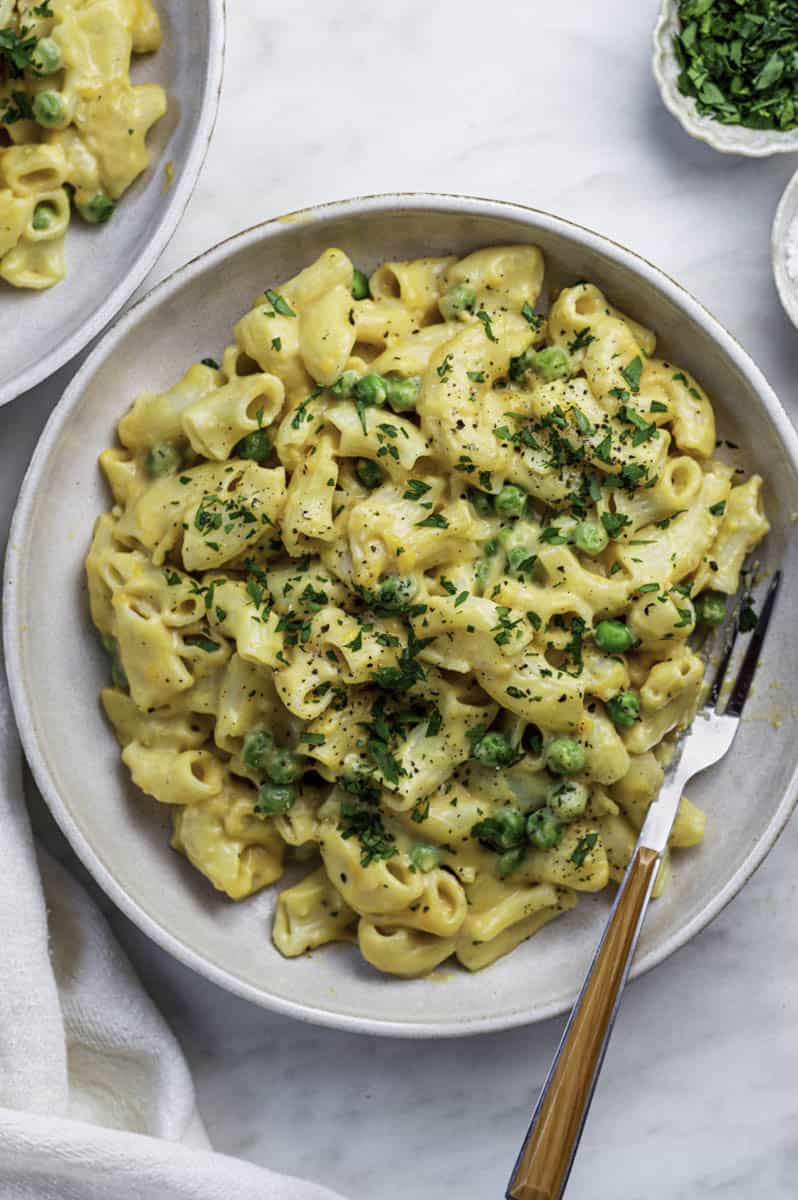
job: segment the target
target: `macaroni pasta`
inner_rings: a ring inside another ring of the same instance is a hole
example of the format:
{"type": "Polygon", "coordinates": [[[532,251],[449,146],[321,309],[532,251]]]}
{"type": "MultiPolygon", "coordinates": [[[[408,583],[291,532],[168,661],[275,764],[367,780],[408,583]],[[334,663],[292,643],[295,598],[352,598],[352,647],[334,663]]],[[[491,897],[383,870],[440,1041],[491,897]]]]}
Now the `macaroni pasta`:
{"type": "Polygon", "coordinates": [[[132,85],[129,74],[132,55],[155,51],[161,44],[160,21],[150,0],[0,0],[0,278],[18,288],[46,289],[64,277],[64,240],[71,214],[70,199],[81,216],[91,224],[102,224],[111,217],[117,200],[148,166],[147,132],[167,110],[165,91],[156,84],[132,85]]]}
{"type": "MultiPolygon", "coordinates": [[[[218,363],[206,358],[164,393],[141,393],[118,427],[121,446],[100,456],[115,504],[97,523],[87,565],[92,616],[110,656],[113,685],[101,695],[135,784],[174,814],[173,845],[221,891],[238,900],[282,877],[285,861],[307,864],[306,875],[279,895],[272,937],[289,957],[337,940],[353,941],[376,969],[407,977],[426,974],[452,955],[470,971],[483,968],[624,871],[649,804],[658,793],[674,735],[693,719],[704,666],[689,640],[697,625],[720,624],[746,555],[767,532],[758,475],[742,481],[716,457],[713,406],[690,374],[655,356],[655,337],[586,282],[561,290],[547,315],[535,309],[543,282],[543,257],[534,246],[498,246],[466,256],[385,263],[368,280],[335,248],[288,282],[258,296],[218,363]]],[[[670,840],[675,849],[702,839],[704,815],[685,797],[670,840]]]]}

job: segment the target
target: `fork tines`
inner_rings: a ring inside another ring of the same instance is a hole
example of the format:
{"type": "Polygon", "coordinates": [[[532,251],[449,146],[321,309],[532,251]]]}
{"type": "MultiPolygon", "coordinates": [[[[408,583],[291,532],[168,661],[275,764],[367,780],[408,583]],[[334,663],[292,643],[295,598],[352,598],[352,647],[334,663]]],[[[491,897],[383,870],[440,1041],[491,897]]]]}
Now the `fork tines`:
{"type": "MultiPolygon", "coordinates": [[[[724,709],[726,715],[740,717],[750,689],[769,624],[781,580],[781,571],[777,570],[774,574],[768,589],[764,603],[746,650],[740,669],[724,709]]],[[[706,706],[712,708],[716,706],[740,630],[741,605],[738,604],[724,643],[721,659],[706,701],[706,706]]]]}

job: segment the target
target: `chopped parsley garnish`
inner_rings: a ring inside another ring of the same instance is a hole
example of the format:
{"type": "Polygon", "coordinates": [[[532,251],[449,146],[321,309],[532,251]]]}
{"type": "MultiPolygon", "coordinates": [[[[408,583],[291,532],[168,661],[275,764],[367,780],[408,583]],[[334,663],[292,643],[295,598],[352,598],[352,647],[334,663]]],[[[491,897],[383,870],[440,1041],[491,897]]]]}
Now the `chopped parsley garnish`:
{"type": "Polygon", "coordinates": [[[508,644],[514,636],[517,637],[513,632],[521,623],[520,617],[514,621],[510,619],[510,607],[498,605],[497,609],[498,621],[496,625],[492,627],[491,631],[494,635],[494,642],[500,646],[508,644]]]}
{"type": "Polygon", "coordinates": [[[486,337],[493,343],[498,343],[498,339],[493,332],[492,322],[488,313],[481,309],[475,315],[478,320],[482,323],[486,337]]]}
{"type": "Polygon", "coordinates": [[[25,36],[27,32],[24,28],[18,34],[12,27],[0,29],[0,62],[4,62],[10,78],[18,78],[22,77],[26,68],[30,66],[33,54],[37,44],[37,38],[33,36],[25,36]]]}
{"type": "Polygon", "coordinates": [[[407,481],[405,491],[402,498],[413,501],[419,501],[430,489],[431,486],[418,479],[412,478],[407,481]]]}
{"type": "Polygon", "coordinates": [[[11,95],[4,100],[5,107],[0,110],[0,123],[10,125],[23,120],[30,120],[34,119],[32,104],[30,98],[25,91],[12,90],[11,95]]]}
{"type": "Polygon", "coordinates": [[[540,539],[543,543],[555,545],[567,544],[570,539],[562,534],[560,528],[555,526],[549,526],[541,531],[540,535],[540,539]]]}
{"type": "Polygon", "coordinates": [[[407,645],[402,648],[397,666],[380,667],[371,672],[371,680],[381,688],[391,691],[405,691],[426,678],[425,671],[417,659],[419,653],[433,638],[417,639],[411,630],[407,645]]]}
{"type": "Polygon", "coordinates": [[[481,371],[466,371],[467,376],[472,382],[481,383],[485,383],[485,374],[481,371]]]}
{"type": "Polygon", "coordinates": [[[708,507],[710,512],[713,516],[724,516],[726,509],[726,501],[720,501],[708,507]]]}
{"type": "Polygon", "coordinates": [[[426,732],[426,737],[431,737],[435,736],[440,732],[443,723],[441,714],[437,707],[433,706],[429,714],[426,732]]]}
{"type": "Polygon", "coordinates": [[[430,528],[436,528],[445,529],[449,527],[449,523],[446,517],[439,513],[434,513],[415,523],[415,527],[430,528]]]}
{"type": "MultiPolygon", "coordinates": [[[[658,430],[655,424],[647,422],[643,417],[627,404],[618,409],[618,418],[634,427],[634,432],[631,439],[633,446],[637,446],[653,438],[658,436],[658,430]]],[[[623,441],[628,437],[629,430],[621,435],[623,441]]]]}
{"type": "Polygon", "coordinates": [[[275,313],[288,317],[294,317],[297,315],[282,295],[270,288],[265,290],[265,295],[267,299],[272,305],[275,313]]]}
{"type": "Polygon", "coordinates": [[[611,454],[612,448],[612,436],[609,430],[605,436],[595,448],[594,453],[596,458],[607,464],[611,464],[612,460],[611,454]]]}
{"type": "Polygon", "coordinates": [[[441,363],[436,369],[436,373],[441,380],[445,380],[451,369],[453,355],[449,352],[444,358],[441,363]]]}
{"type": "Polygon", "coordinates": [[[588,436],[594,432],[594,427],[582,410],[575,405],[572,410],[577,430],[583,435],[588,436]]]}
{"type": "Polygon", "coordinates": [[[202,635],[190,635],[184,639],[186,644],[202,650],[207,653],[212,653],[220,649],[219,644],[202,635]]]}
{"type": "Polygon", "coordinates": [[[637,355],[620,371],[633,394],[637,394],[640,389],[640,383],[643,366],[641,358],[637,355]]]}
{"type": "Polygon", "coordinates": [[[527,301],[524,301],[521,310],[521,315],[534,330],[539,331],[544,324],[545,318],[534,311],[527,301]]]}
{"type": "Polygon", "coordinates": [[[421,824],[429,818],[430,804],[429,798],[425,800],[417,802],[411,813],[411,819],[414,823],[421,824]]]}
{"type": "Polygon", "coordinates": [[[302,732],[299,736],[298,741],[305,744],[318,746],[325,744],[326,739],[324,734],[308,732],[302,732]]]}
{"type": "Polygon", "coordinates": [[[300,594],[299,598],[311,611],[316,612],[320,611],[323,607],[329,604],[329,598],[326,592],[320,589],[316,589],[309,583],[300,594]]]}
{"type": "Polygon", "coordinates": [[[590,332],[590,325],[578,330],[575,337],[568,345],[568,351],[572,354],[580,350],[587,348],[596,338],[590,332]]]}
{"type": "Polygon", "coordinates": [[[215,359],[208,357],[201,360],[202,365],[204,365],[211,369],[220,370],[220,365],[215,359]]]}
{"type": "Polygon", "coordinates": [[[571,862],[580,867],[583,865],[588,855],[594,848],[598,839],[598,834],[594,831],[581,837],[570,858],[571,862]]]}
{"type": "Polygon", "coordinates": [[[361,866],[366,867],[376,860],[387,860],[397,854],[394,836],[385,829],[381,813],[372,805],[344,799],[341,804],[338,829],[345,840],[355,836],[360,843],[361,851],[360,860],[361,866]]]}
{"type": "MultiPolygon", "coordinates": [[[[313,419],[313,414],[307,411],[308,405],[322,393],[323,389],[317,385],[311,392],[298,406],[291,421],[291,428],[298,430],[304,421],[309,421],[313,419]]],[[[364,423],[364,433],[367,432],[364,423]]]]}
{"type": "Polygon", "coordinates": [[[624,514],[604,512],[601,515],[601,521],[607,533],[611,538],[615,538],[627,524],[631,524],[631,519],[624,514]]]}

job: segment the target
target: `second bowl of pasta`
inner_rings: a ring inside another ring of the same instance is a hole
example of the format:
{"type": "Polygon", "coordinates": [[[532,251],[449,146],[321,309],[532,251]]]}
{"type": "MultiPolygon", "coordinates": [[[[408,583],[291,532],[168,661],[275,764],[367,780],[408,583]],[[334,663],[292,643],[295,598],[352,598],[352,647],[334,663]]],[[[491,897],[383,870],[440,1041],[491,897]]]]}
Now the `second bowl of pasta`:
{"type": "MultiPolygon", "coordinates": [[[[133,311],[89,360],[45,433],[19,506],[7,571],[6,634],[15,704],[36,779],[82,858],[132,918],[182,959],[249,998],[313,1020],[388,1033],[463,1033],[522,1023],[566,1008],[678,735],[694,716],[711,636],[755,551],[759,573],[792,560],[785,514],[797,506],[795,438],[763,380],[738,346],[688,295],[646,263],[589,232],[544,214],[479,200],[424,197],[345,202],[245,233],[179,272],[133,311]],[[53,674],[79,690],[87,712],[81,746],[67,745],[53,674]],[[141,354],[168,307],[173,332],[158,363],[141,354]],[[97,518],[80,592],[80,561],[97,518]]],[[[636,969],[656,963],[711,917],[759,862],[792,808],[794,753],[771,724],[751,722],[733,756],[684,798],[636,969]],[[769,766],[764,809],[735,785],[754,755],[769,766]]],[[[764,684],[780,675],[777,658],[763,665],[764,684]]]]}

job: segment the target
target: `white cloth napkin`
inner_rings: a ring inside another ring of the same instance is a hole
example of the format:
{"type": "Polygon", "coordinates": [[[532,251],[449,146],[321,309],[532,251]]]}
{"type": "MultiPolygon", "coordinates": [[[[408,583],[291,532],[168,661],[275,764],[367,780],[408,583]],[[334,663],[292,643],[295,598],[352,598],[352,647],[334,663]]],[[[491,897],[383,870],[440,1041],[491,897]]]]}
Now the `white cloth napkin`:
{"type": "Polygon", "coordinates": [[[22,794],[21,756],[8,699],[0,650],[0,1200],[231,1200],[335,1200],[335,1193],[213,1152],[197,1111],[191,1076],[176,1040],[146,994],[90,898],[57,862],[35,849],[22,794]]]}

